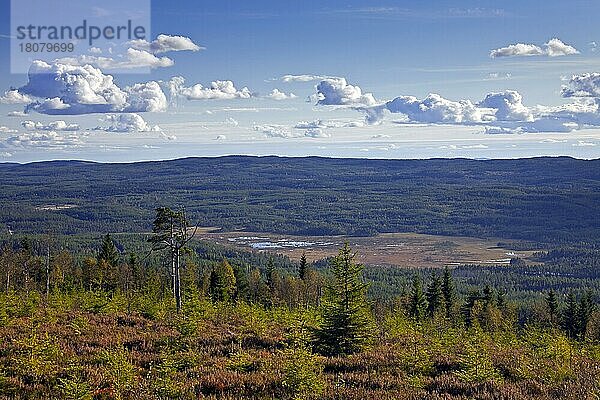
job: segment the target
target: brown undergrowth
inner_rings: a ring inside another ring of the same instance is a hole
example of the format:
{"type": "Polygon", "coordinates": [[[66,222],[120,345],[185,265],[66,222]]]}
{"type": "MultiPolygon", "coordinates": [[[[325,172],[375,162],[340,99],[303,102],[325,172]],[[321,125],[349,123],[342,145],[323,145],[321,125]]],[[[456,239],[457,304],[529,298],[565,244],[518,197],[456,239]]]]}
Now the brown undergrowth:
{"type": "Polygon", "coordinates": [[[55,295],[47,302],[34,295],[3,296],[0,311],[0,399],[311,399],[576,399],[597,398],[600,372],[600,346],[572,341],[556,330],[506,327],[490,333],[476,327],[466,329],[441,320],[415,324],[399,312],[380,317],[375,345],[363,353],[341,357],[325,357],[314,354],[310,349],[309,328],[319,322],[315,310],[292,310],[240,304],[213,304],[205,300],[188,300],[182,314],[176,314],[170,301],[145,306],[141,300],[133,306],[120,296],[101,297],[100,305],[73,295],[55,295]]]}

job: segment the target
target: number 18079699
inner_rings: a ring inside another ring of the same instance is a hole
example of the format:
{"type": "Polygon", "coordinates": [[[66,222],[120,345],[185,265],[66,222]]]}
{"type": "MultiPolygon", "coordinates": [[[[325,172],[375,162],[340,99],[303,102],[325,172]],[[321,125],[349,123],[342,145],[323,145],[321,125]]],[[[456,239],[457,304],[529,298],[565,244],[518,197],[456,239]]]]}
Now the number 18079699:
{"type": "Polygon", "coordinates": [[[54,52],[59,53],[73,52],[75,49],[75,45],[72,43],[62,42],[58,43],[42,42],[27,42],[25,43],[19,43],[19,48],[21,52],[32,53],[38,53],[45,52],[50,53],[54,52]]]}

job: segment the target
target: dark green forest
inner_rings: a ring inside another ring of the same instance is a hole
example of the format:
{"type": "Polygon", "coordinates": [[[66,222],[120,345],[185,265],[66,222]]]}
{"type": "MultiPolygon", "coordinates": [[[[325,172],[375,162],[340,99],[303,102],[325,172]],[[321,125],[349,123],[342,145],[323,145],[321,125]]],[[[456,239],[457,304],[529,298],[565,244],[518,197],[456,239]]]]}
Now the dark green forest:
{"type": "Polygon", "coordinates": [[[383,232],[412,232],[528,240],[543,243],[579,243],[596,245],[600,234],[600,160],[578,160],[564,157],[509,160],[466,160],[462,159],[406,160],[366,160],[352,159],[253,157],[232,156],[216,158],[193,158],[167,161],[126,164],[101,164],[72,161],[41,162],[23,165],[0,163],[0,221],[16,232],[65,234],[107,232],[149,232],[154,209],[163,205],[185,206],[192,221],[204,226],[215,226],[225,230],[244,229],[250,231],[310,235],[371,235],[383,232]],[[49,206],[70,207],[48,211],[49,206]]]}

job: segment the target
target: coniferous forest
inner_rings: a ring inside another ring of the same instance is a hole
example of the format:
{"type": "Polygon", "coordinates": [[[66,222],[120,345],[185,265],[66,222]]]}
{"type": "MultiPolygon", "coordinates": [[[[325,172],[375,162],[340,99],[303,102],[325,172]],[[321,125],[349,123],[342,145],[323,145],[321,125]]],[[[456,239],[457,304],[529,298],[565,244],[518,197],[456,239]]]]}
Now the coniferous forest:
{"type": "Polygon", "coordinates": [[[130,165],[73,164],[5,165],[0,169],[3,204],[0,220],[6,227],[0,241],[0,397],[10,399],[457,399],[579,399],[600,397],[600,322],[598,266],[598,173],[594,162],[565,159],[494,161],[443,160],[390,162],[348,160],[227,158],[219,176],[209,177],[205,159],[130,165]],[[454,234],[499,238],[499,247],[544,248],[529,259],[512,258],[509,265],[440,265],[436,268],[360,265],[356,251],[346,242],[335,256],[310,262],[305,255],[296,261],[274,251],[243,250],[194,238],[198,225],[288,233],[366,235],[395,231],[454,234]]]}

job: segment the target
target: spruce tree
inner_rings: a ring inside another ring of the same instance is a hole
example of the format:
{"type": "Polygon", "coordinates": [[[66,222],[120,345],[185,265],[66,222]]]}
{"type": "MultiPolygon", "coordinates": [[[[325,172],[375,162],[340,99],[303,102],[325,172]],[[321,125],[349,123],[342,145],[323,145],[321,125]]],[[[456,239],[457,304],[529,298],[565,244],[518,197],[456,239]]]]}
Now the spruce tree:
{"type": "Polygon", "coordinates": [[[558,305],[558,300],[556,296],[556,294],[552,288],[548,293],[545,299],[545,301],[546,307],[550,318],[550,322],[553,326],[555,324],[556,318],[558,311],[559,303],[558,305]]]}
{"type": "Polygon", "coordinates": [[[143,282],[144,278],[143,269],[140,263],[139,256],[135,253],[130,253],[128,259],[127,263],[131,273],[132,285],[133,290],[136,291],[142,287],[143,282]]]}
{"type": "Polygon", "coordinates": [[[476,304],[480,303],[483,298],[479,290],[471,290],[467,296],[465,303],[461,306],[461,311],[466,325],[469,326],[473,325],[474,319],[473,311],[474,311],[476,304]]]}
{"type": "Polygon", "coordinates": [[[249,284],[247,272],[247,269],[243,267],[238,265],[234,265],[233,270],[235,278],[235,292],[234,296],[235,300],[247,300],[249,296],[249,284]]]}
{"type": "Polygon", "coordinates": [[[563,328],[566,332],[569,337],[574,338],[579,335],[579,309],[577,301],[574,292],[570,291],[567,296],[566,306],[564,311],[562,320],[563,328]]]}
{"type": "Polygon", "coordinates": [[[427,288],[426,296],[427,300],[428,308],[427,308],[429,316],[432,317],[441,309],[443,305],[443,301],[442,282],[440,278],[436,273],[432,273],[430,282],[427,288]]]}
{"type": "Polygon", "coordinates": [[[507,295],[506,291],[502,290],[498,290],[496,294],[496,303],[499,310],[503,312],[506,311],[507,301],[506,299],[507,295]]]}
{"type": "Polygon", "coordinates": [[[366,293],[368,286],[362,279],[363,266],[355,262],[356,254],[351,251],[350,246],[346,242],[344,246],[330,263],[333,275],[333,280],[326,288],[321,327],[315,332],[316,346],[317,350],[326,355],[344,355],[359,352],[369,345],[372,339],[373,323],[371,312],[366,297],[366,293]]]}
{"type": "Polygon", "coordinates": [[[304,281],[305,280],[308,267],[308,263],[307,260],[306,255],[307,254],[303,253],[300,260],[299,269],[299,278],[304,281]]]}
{"type": "Polygon", "coordinates": [[[484,303],[484,307],[488,307],[492,305],[494,305],[494,294],[492,288],[487,284],[486,284],[483,290],[483,294],[482,299],[484,303]]]}
{"type": "Polygon", "coordinates": [[[221,263],[214,267],[211,272],[209,289],[211,297],[214,301],[229,301],[233,299],[236,291],[236,280],[234,271],[227,259],[223,259],[221,263]]]}
{"type": "Polygon", "coordinates": [[[117,286],[118,278],[119,253],[112,238],[111,238],[110,234],[106,234],[103,238],[97,257],[97,264],[101,271],[102,278],[100,284],[100,288],[107,290],[115,290],[117,286]]]}
{"type": "Polygon", "coordinates": [[[272,290],[274,287],[274,276],[276,271],[273,257],[271,255],[268,260],[266,268],[266,283],[268,287],[272,290]]]}
{"type": "Polygon", "coordinates": [[[582,296],[579,302],[578,313],[578,329],[580,337],[585,337],[586,332],[588,324],[595,307],[591,291],[587,290],[582,296]]]}
{"type": "Polygon", "coordinates": [[[111,267],[116,267],[118,263],[119,253],[110,234],[106,234],[102,240],[101,246],[98,253],[97,259],[99,263],[103,261],[111,267]]]}
{"type": "Polygon", "coordinates": [[[417,321],[423,320],[426,314],[428,307],[427,299],[423,291],[421,277],[415,276],[413,280],[409,303],[409,315],[417,321]]]}
{"type": "Polygon", "coordinates": [[[447,266],[444,268],[444,272],[442,280],[442,291],[444,299],[444,304],[447,318],[451,318],[453,311],[455,300],[455,291],[454,284],[452,276],[448,267],[447,266]]]}

